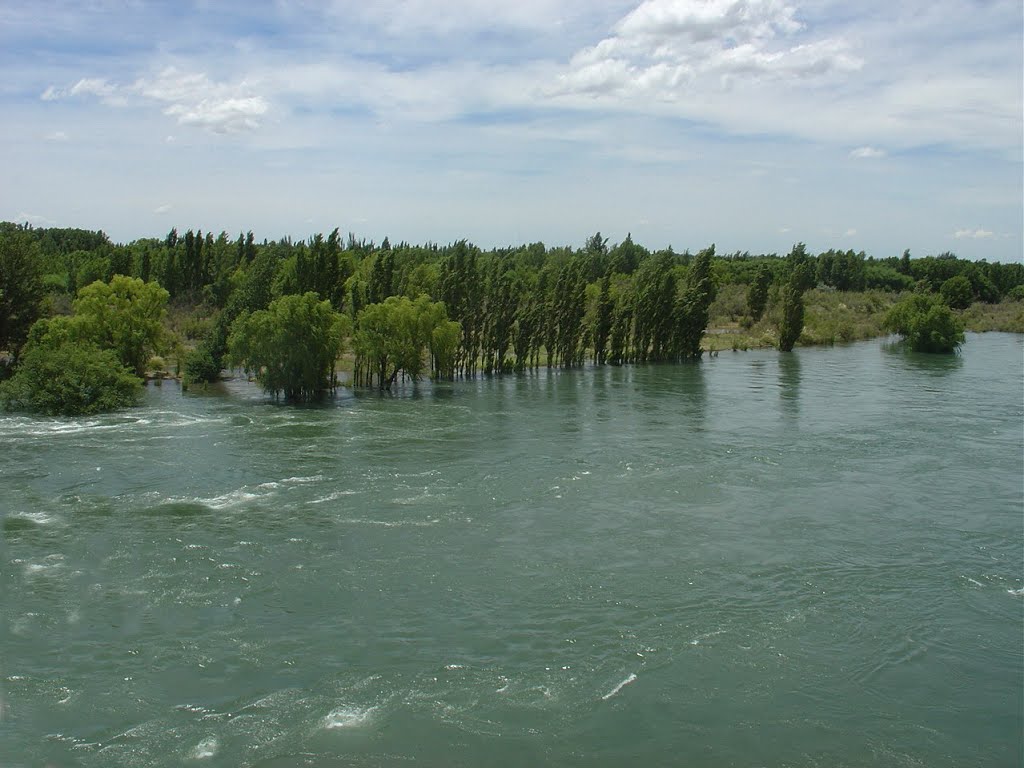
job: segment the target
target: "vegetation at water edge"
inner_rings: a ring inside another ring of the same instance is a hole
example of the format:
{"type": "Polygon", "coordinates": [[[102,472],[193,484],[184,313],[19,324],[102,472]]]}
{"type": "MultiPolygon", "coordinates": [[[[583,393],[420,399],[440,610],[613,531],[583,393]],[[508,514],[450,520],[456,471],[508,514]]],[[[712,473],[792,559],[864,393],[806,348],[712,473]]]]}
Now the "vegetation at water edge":
{"type": "Polygon", "coordinates": [[[801,344],[833,343],[899,332],[920,350],[947,351],[962,342],[962,329],[1024,331],[1024,265],[966,261],[951,254],[874,258],[861,252],[830,250],[813,256],[799,243],[787,254],[717,253],[713,245],[698,252],[647,249],[628,237],[614,245],[597,232],[579,248],[539,244],[484,250],[463,239],[447,245],[372,242],[334,232],[301,240],[256,241],[252,231],[236,236],[188,231],[116,245],[102,232],[0,223],[0,375],[11,378],[0,390],[5,406],[66,413],[115,407],[132,400],[125,375],[137,385],[156,355],[189,386],[218,379],[226,366],[241,366],[270,393],[288,400],[314,399],[346,378],[353,386],[386,389],[423,376],[447,379],[560,367],[696,360],[706,351],[771,345],[785,351],[801,344]],[[113,378],[99,376],[83,358],[103,359],[113,378]],[[112,396],[89,394],[81,382],[91,382],[112,396]]]}

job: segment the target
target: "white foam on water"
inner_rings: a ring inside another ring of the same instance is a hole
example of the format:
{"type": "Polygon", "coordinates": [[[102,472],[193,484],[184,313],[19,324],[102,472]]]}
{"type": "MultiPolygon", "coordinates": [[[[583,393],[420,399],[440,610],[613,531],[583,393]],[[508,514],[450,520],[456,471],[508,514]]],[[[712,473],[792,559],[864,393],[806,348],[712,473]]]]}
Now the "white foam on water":
{"type": "Polygon", "coordinates": [[[10,514],[7,519],[13,519],[26,520],[40,526],[52,525],[58,519],[44,512],[32,512],[24,511],[10,514]]]}
{"type": "Polygon", "coordinates": [[[306,484],[320,482],[326,478],[321,474],[304,477],[291,477],[281,480],[282,483],[301,484],[306,484]]]}
{"type": "Polygon", "coordinates": [[[719,635],[723,634],[726,630],[718,630],[710,632],[699,635],[690,641],[690,645],[695,646],[700,644],[703,640],[719,635]]]}
{"type": "Polygon", "coordinates": [[[219,744],[216,739],[211,737],[203,740],[195,747],[192,753],[192,758],[198,760],[203,759],[207,759],[214,756],[217,752],[219,744]]]}
{"type": "Polygon", "coordinates": [[[602,700],[607,700],[618,694],[623,688],[636,680],[638,676],[634,673],[630,673],[626,678],[619,683],[611,690],[609,692],[602,696],[602,700]]]}
{"type": "Polygon", "coordinates": [[[309,504],[320,504],[336,500],[345,496],[354,495],[359,492],[353,490],[341,490],[330,493],[326,496],[310,501],[309,504]]]}
{"type": "Polygon", "coordinates": [[[1007,590],[1008,593],[1015,596],[1024,596],[1024,588],[1014,590],[1014,589],[1007,590]]]}
{"type": "Polygon", "coordinates": [[[367,519],[359,519],[352,518],[348,519],[339,519],[338,523],[370,525],[390,528],[406,526],[421,527],[426,527],[439,523],[440,519],[432,519],[421,521],[404,520],[394,521],[386,521],[367,519]]]}
{"type": "Polygon", "coordinates": [[[323,720],[323,728],[330,730],[344,728],[360,727],[368,723],[376,711],[377,707],[362,708],[350,706],[344,706],[332,710],[323,720]]]}

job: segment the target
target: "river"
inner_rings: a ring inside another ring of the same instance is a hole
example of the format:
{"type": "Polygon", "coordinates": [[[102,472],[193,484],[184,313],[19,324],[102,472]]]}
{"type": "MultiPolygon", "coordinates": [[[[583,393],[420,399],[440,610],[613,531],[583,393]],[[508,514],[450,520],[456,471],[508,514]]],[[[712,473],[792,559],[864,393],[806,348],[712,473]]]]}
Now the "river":
{"type": "Polygon", "coordinates": [[[217,393],[182,393],[174,382],[148,388],[142,408],[87,420],[0,416],[0,765],[7,766],[792,766],[1009,766],[1021,764],[1024,693],[1024,337],[1006,334],[970,335],[959,357],[915,355],[882,340],[793,352],[726,352],[697,364],[596,368],[408,387],[395,396],[343,391],[327,404],[297,408],[268,402],[254,386],[236,380],[217,393]]]}

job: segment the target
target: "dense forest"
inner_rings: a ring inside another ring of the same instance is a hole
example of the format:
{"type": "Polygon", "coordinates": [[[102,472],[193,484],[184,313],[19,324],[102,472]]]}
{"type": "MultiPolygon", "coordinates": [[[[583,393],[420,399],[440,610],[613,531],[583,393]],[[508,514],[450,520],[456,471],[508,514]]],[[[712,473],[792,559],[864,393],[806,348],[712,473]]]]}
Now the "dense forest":
{"type": "Polygon", "coordinates": [[[0,396],[10,406],[53,412],[88,412],[130,400],[133,380],[171,368],[190,384],[216,380],[224,368],[243,367],[276,396],[307,400],[338,383],[339,360],[355,386],[390,388],[400,379],[449,378],[524,371],[544,366],[610,365],[693,360],[715,344],[709,326],[738,346],[773,345],[786,352],[799,343],[848,340],[895,330],[921,351],[948,351],[960,344],[965,323],[987,317],[981,327],[1024,331],[1024,265],[966,261],[949,253],[912,259],[910,253],[878,259],[859,252],[830,250],[813,256],[799,243],[787,254],[716,253],[714,244],[700,251],[649,250],[628,237],[614,244],[597,232],[578,247],[548,247],[541,243],[485,251],[463,239],[448,245],[371,242],[335,231],[302,239],[256,240],[254,234],[171,230],[165,237],[115,244],[102,232],[0,223],[0,343],[5,381],[0,396]]]}

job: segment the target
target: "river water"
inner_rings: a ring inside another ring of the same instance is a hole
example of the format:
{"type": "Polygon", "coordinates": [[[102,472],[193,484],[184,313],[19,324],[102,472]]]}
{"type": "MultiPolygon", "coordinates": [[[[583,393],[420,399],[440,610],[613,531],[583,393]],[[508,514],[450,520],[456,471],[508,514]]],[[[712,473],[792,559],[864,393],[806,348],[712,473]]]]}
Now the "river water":
{"type": "Polygon", "coordinates": [[[971,335],[958,358],[913,355],[880,341],[833,348],[725,353],[697,364],[558,371],[405,389],[397,396],[344,392],[326,406],[290,407],[269,403],[252,385],[233,381],[219,394],[184,394],[172,383],[149,388],[142,408],[89,420],[0,417],[0,621],[0,765],[9,766],[890,766],[1011,766],[1021,762],[1024,611],[1024,339],[1018,335],[971,335]]]}

